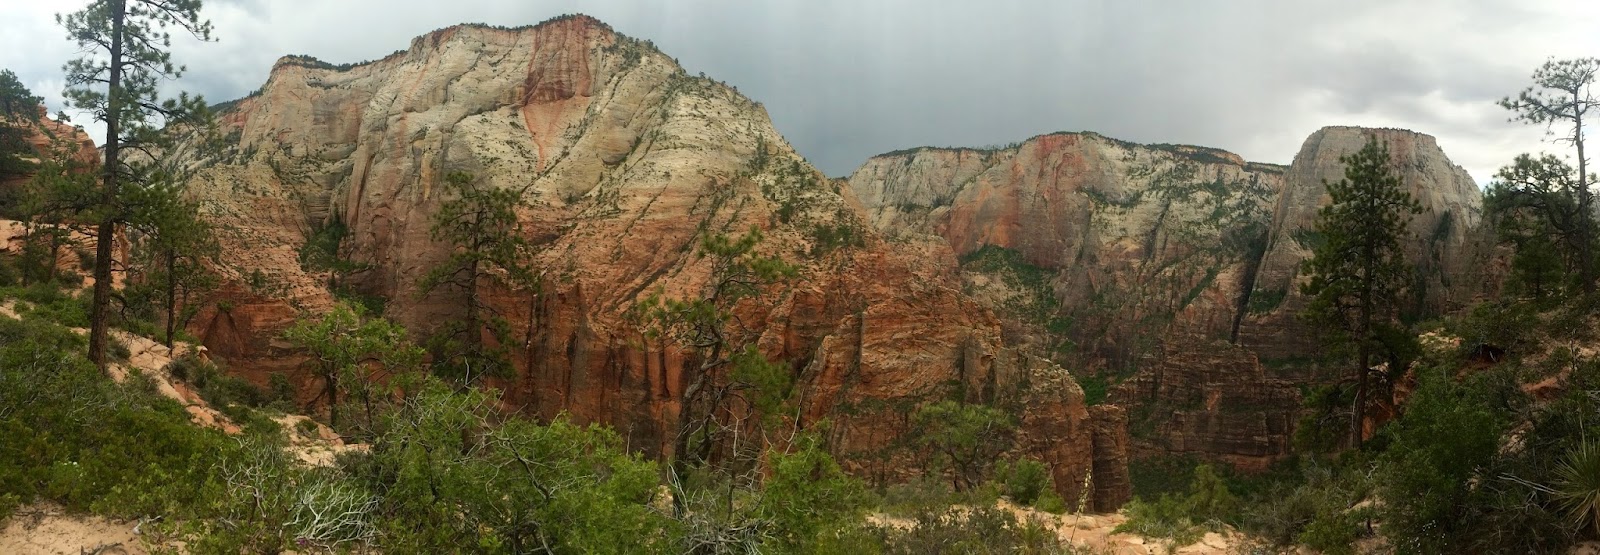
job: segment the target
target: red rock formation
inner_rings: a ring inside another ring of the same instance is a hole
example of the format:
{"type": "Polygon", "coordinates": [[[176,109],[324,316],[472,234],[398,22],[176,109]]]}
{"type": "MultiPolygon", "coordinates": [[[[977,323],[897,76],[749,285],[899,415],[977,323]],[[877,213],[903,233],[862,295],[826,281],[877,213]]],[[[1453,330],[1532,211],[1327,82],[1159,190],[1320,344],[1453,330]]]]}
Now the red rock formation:
{"type": "MultiPolygon", "coordinates": [[[[1252,247],[1264,239],[1272,206],[1283,183],[1281,167],[1247,163],[1232,153],[1200,147],[1132,144],[1089,133],[1060,133],[1036,137],[1004,150],[920,149],[873,157],[848,180],[879,228],[892,235],[937,235],[963,256],[988,245],[1017,251],[1025,261],[1049,275],[1050,314],[1028,314],[1038,334],[1056,317],[1074,322],[1064,335],[1043,341],[1049,349],[1068,337],[1078,345],[1074,354],[1056,357],[1063,364],[1126,366],[1147,349],[1138,343],[1174,321],[1181,328],[1227,337],[1240,310],[1239,300],[1254,273],[1252,247]]],[[[1005,304],[1015,295],[980,295],[1005,304]]]]}
{"type": "Polygon", "coordinates": [[[1126,412],[1122,406],[1102,404],[1090,407],[1093,429],[1094,453],[1093,469],[1094,477],[1093,510],[1097,512],[1112,512],[1132,498],[1131,478],[1128,471],[1129,449],[1128,423],[1126,412]]]}
{"type": "Polygon", "coordinates": [[[541,252],[534,261],[546,284],[540,293],[487,286],[486,298],[510,323],[517,377],[497,382],[508,406],[548,418],[559,414],[615,427],[634,449],[658,455],[670,451],[682,392],[696,367],[691,352],[644,337],[626,313],[644,293],[690,298],[704,291],[711,263],[695,255],[696,240],[705,231],[737,233],[754,225],[766,231],[762,251],[801,264],[800,276],[736,307],[743,336],[794,370],[802,426],[830,420],[831,442],[847,468],[897,479],[916,474],[905,448],[908,412],[929,399],[946,397],[959,383],[978,400],[1026,405],[1019,449],[1053,465],[1062,495],[1075,499],[1094,449],[1081,391],[1060,367],[1007,350],[993,314],[963,294],[954,254],[940,242],[883,240],[859,219],[855,198],[805,163],[773,128],[761,106],[710,80],[691,77],[647,43],[618,35],[600,22],[579,15],[519,30],[460,25],[415,39],[410,49],[371,63],[340,68],[298,56],[280,60],[260,94],[237,102],[223,118],[232,144],[223,161],[200,172],[191,187],[222,226],[233,305],[201,314],[192,328],[233,369],[261,379],[292,364],[277,336],[299,311],[314,314],[330,305],[325,275],[300,268],[295,252],[312,230],[337,220],[350,229],[341,253],[371,268],[347,279],[362,293],[388,298],[386,314],[421,336],[462,312],[461,298],[445,290],[417,298],[418,279],[451,252],[429,236],[430,217],[442,201],[436,185],[448,171],[470,171],[489,186],[522,189],[535,206],[519,215],[541,252]],[[822,229],[848,229],[863,240],[859,246],[824,244],[822,229]]]}
{"type": "MultiPolygon", "coordinates": [[[[1296,316],[1303,306],[1298,265],[1310,255],[1306,242],[1318,208],[1328,201],[1323,183],[1343,177],[1340,156],[1356,151],[1371,134],[1389,143],[1395,166],[1425,211],[1412,221],[1408,252],[1425,286],[1405,307],[1423,313],[1453,309],[1478,292],[1480,260],[1488,253],[1478,241],[1481,197],[1472,179],[1447,159],[1431,137],[1407,131],[1332,127],[1313,134],[1289,168],[1249,163],[1230,153],[1201,147],[1129,144],[1092,134],[1063,133],[1037,137],[1003,150],[919,149],[874,157],[848,180],[878,228],[891,236],[936,236],[964,256],[990,246],[1014,250],[1025,266],[995,271],[991,264],[973,263],[964,268],[965,282],[976,297],[1005,317],[1007,335],[1054,353],[1056,362],[1074,368],[1136,371],[1112,398],[1135,413],[1137,455],[1182,451],[1257,470],[1286,453],[1300,398],[1283,376],[1268,376],[1252,352],[1275,361],[1303,358],[1321,347],[1296,316]],[[1019,290],[1021,273],[1045,282],[1041,291],[1019,290]],[[1234,340],[1250,349],[1244,350],[1211,339],[1234,340]]],[[[1324,381],[1327,377],[1302,372],[1297,381],[1324,381]]]]}
{"type": "MultiPolygon", "coordinates": [[[[0,124],[13,125],[24,130],[24,140],[35,152],[31,159],[35,162],[51,159],[65,158],[85,171],[90,171],[99,165],[100,155],[93,140],[80,128],[51,118],[43,105],[38,107],[38,122],[30,121],[6,122],[0,117],[0,124]]],[[[28,180],[32,176],[19,176],[0,182],[0,188],[15,188],[28,180]]]]}
{"type": "Polygon", "coordinates": [[[1294,381],[1270,377],[1251,351],[1222,341],[1207,342],[1196,338],[1171,341],[1152,365],[1111,390],[1111,403],[1145,410],[1147,415],[1133,433],[1134,455],[1185,454],[1225,463],[1244,471],[1264,471],[1274,462],[1291,454],[1293,430],[1299,418],[1301,403],[1299,389],[1294,381]]]}

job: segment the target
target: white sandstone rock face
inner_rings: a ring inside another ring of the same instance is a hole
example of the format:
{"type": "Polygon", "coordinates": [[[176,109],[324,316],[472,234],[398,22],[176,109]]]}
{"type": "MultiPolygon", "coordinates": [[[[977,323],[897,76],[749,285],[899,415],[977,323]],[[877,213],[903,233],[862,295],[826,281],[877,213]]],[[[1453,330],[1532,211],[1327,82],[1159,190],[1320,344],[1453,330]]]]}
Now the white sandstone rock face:
{"type": "MultiPolygon", "coordinates": [[[[304,384],[292,347],[275,338],[300,314],[316,314],[332,302],[325,274],[302,270],[297,251],[316,230],[339,222],[349,229],[340,253],[366,267],[341,285],[389,300],[384,314],[422,336],[464,312],[460,297],[445,291],[418,298],[417,282],[452,251],[430,237],[431,217],[443,200],[438,186],[449,172],[467,171],[491,186],[522,190],[535,207],[518,214],[540,252],[532,262],[545,281],[540,292],[486,287],[493,311],[510,321],[515,376],[491,382],[504,391],[505,406],[537,415],[608,423],[624,435],[632,448],[659,455],[672,447],[680,396],[699,364],[681,348],[644,335],[627,313],[644,294],[696,297],[705,290],[712,262],[695,254],[702,235],[763,229],[762,251],[800,265],[799,277],[737,307],[739,333],[793,370],[804,425],[830,419],[835,450],[848,469],[901,479],[919,471],[884,442],[907,434],[905,411],[929,399],[946,398],[956,382],[975,395],[986,387],[1018,396],[1028,373],[1017,371],[992,313],[963,295],[953,254],[941,241],[886,242],[867,224],[850,190],[808,165],[775,130],[763,108],[724,84],[686,73],[648,43],[619,35],[592,18],[577,15],[518,30],[463,25],[430,33],[383,60],[347,67],[292,57],[280,60],[260,94],[237,101],[222,117],[229,145],[224,158],[201,169],[191,188],[220,227],[230,276],[227,303],[201,313],[194,327],[214,355],[254,380],[279,371],[304,384]]],[[[1057,439],[1020,447],[1056,467],[1062,496],[1075,499],[1092,452],[1081,390],[1064,378],[1058,391],[1032,391],[1042,402],[1031,437],[1057,439]]],[[[1045,362],[1038,371],[1066,372],[1045,362]]]]}
{"type": "Polygon", "coordinates": [[[1339,158],[1359,151],[1372,136],[1389,147],[1393,169],[1423,210],[1412,218],[1405,246],[1407,257],[1417,275],[1411,290],[1412,297],[1402,302],[1401,310],[1426,313],[1453,310],[1465,305],[1481,290],[1489,249],[1484,240],[1482,194],[1475,181],[1460,167],[1450,161],[1432,136],[1405,130],[1349,127],[1326,127],[1309,136],[1288,171],[1288,185],[1275,206],[1268,249],[1256,275],[1254,296],[1279,301],[1248,315],[1241,328],[1241,341],[1261,353],[1264,358],[1286,358],[1298,350],[1315,348],[1314,338],[1292,318],[1305,304],[1299,288],[1307,279],[1300,271],[1301,262],[1310,258],[1317,211],[1330,201],[1325,184],[1344,179],[1344,165],[1339,158]]]}
{"type": "MultiPolygon", "coordinates": [[[[1177,145],[1136,145],[1088,133],[1047,134],[1001,150],[924,148],[874,156],[848,179],[875,227],[891,236],[934,235],[963,255],[991,246],[1016,250],[1026,263],[1046,270],[1059,314],[1075,322],[1074,340],[1090,359],[1134,355],[1124,347],[1139,337],[1158,338],[1174,333],[1237,339],[1276,356],[1310,346],[1308,337],[1291,322],[1300,307],[1298,266],[1311,255],[1307,242],[1319,208],[1329,202],[1323,182],[1343,178],[1342,156],[1357,151],[1371,134],[1389,143],[1395,168],[1425,210],[1411,222],[1407,249],[1420,277],[1412,309],[1426,312],[1456,308],[1479,290],[1481,193],[1465,171],[1451,163],[1431,136],[1407,131],[1330,127],[1311,135],[1291,167],[1251,163],[1223,150],[1177,145]]],[[[1002,310],[1018,296],[1003,281],[969,270],[968,284],[1002,310]]]]}
{"type": "MultiPolygon", "coordinates": [[[[1172,319],[1210,334],[1230,335],[1240,300],[1265,237],[1273,206],[1284,183],[1284,167],[1249,163],[1226,151],[1181,145],[1137,145],[1089,133],[1060,133],[1036,137],[1002,150],[920,149],[874,157],[848,180],[877,227],[891,236],[935,235],[948,242],[958,254],[970,255],[989,245],[1014,250],[1028,264],[1049,274],[1047,295],[1054,299],[1054,328],[1066,327],[1077,348],[1057,360],[1137,357],[1134,338],[1158,332],[1172,319]]],[[[969,286],[998,280],[968,278],[969,286]]],[[[1004,299],[1015,298],[1008,294],[982,296],[1004,299]]]]}

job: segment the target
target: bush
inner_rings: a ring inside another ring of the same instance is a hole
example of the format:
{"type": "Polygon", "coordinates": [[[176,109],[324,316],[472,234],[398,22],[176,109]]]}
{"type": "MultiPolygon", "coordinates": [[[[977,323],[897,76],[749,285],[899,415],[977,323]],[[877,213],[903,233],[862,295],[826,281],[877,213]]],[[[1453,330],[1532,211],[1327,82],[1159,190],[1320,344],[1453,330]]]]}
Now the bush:
{"type": "Polygon", "coordinates": [[[192,386],[207,403],[220,411],[234,405],[252,408],[262,408],[274,400],[257,386],[242,378],[226,374],[212,362],[201,359],[191,352],[173,360],[164,370],[174,378],[185,382],[192,386]]]}
{"type": "Polygon", "coordinates": [[[1493,373],[1475,376],[1465,383],[1458,383],[1444,370],[1426,369],[1419,371],[1420,385],[1409,402],[1404,416],[1386,429],[1390,445],[1379,461],[1380,491],[1385,503],[1382,529],[1398,553],[1464,552],[1473,530],[1466,516],[1477,485],[1497,478],[1482,474],[1497,452],[1507,420],[1505,383],[1492,380],[1493,373]]]}
{"type": "Polygon", "coordinates": [[[401,405],[387,415],[369,455],[347,458],[345,468],[358,478],[364,489],[378,494],[379,535],[387,553],[429,553],[466,551],[527,552],[548,544],[562,552],[607,553],[663,551],[674,542],[669,520],[647,506],[657,491],[657,466],[627,453],[619,436],[608,429],[575,425],[559,419],[546,426],[519,419],[495,424],[493,398],[479,391],[456,392],[436,379],[427,377],[401,405]]]}
{"type": "Polygon", "coordinates": [[[1362,464],[1353,464],[1342,470],[1316,459],[1309,459],[1296,482],[1278,481],[1247,503],[1242,515],[1241,527],[1276,545],[1285,547],[1302,544],[1330,553],[1342,553],[1358,537],[1367,535],[1365,523],[1371,515],[1366,511],[1351,510],[1371,492],[1371,486],[1362,464]]]}
{"type": "Polygon", "coordinates": [[[1200,464],[1193,471],[1189,481],[1189,490],[1186,495],[1164,494],[1151,501],[1135,498],[1125,509],[1129,519],[1114,530],[1118,532],[1129,532],[1148,537],[1169,539],[1177,546],[1189,545],[1199,540],[1207,528],[1216,529],[1225,523],[1238,523],[1241,502],[1230,490],[1219,474],[1210,465],[1200,464]]]}
{"type": "Polygon", "coordinates": [[[1049,469],[1044,463],[1028,458],[1023,458],[1012,461],[1004,459],[996,466],[995,481],[1001,484],[1001,492],[1017,504],[1030,506],[1040,499],[1042,494],[1049,492],[1053,493],[1054,485],[1049,469]]]}
{"type": "Polygon", "coordinates": [[[922,510],[915,515],[913,525],[905,529],[886,527],[878,529],[885,554],[922,555],[932,553],[1016,553],[1061,554],[1070,553],[1069,548],[1063,545],[1054,529],[1040,521],[1029,519],[1019,520],[1013,513],[987,506],[969,508],[949,507],[939,510],[922,510]]]}
{"type": "Polygon", "coordinates": [[[127,388],[116,386],[83,357],[84,338],[59,324],[29,315],[20,320],[0,318],[0,432],[7,440],[0,443],[0,495],[11,505],[47,498],[74,510],[92,510],[117,516],[166,514],[176,518],[199,514],[206,505],[211,461],[228,456],[229,442],[218,432],[193,426],[182,407],[137,385],[137,379],[127,388]]]}
{"type": "Polygon", "coordinates": [[[846,475],[813,435],[799,438],[797,446],[791,453],[772,452],[769,457],[772,473],[763,486],[759,512],[774,524],[773,543],[780,552],[803,552],[807,547],[829,542],[837,533],[862,519],[866,500],[864,488],[859,481],[846,475]]]}

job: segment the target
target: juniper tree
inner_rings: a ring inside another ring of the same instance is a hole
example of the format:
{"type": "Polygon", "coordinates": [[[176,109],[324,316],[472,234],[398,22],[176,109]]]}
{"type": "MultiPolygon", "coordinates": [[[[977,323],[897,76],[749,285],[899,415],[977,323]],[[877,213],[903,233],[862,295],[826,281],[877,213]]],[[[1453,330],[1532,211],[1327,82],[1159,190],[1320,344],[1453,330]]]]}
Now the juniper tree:
{"type": "Polygon", "coordinates": [[[1319,210],[1314,229],[1323,239],[1305,265],[1310,278],[1301,291],[1311,299],[1304,316],[1322,327],[1333,343],[1356,348],[1355,390],[1351,416],[1350,446],[1359,446],[1368,387],[1368,373],[1376,350],[1382,347],[1383,328],[1394,323],[1399,298],[1410,276],[1401,243],[1412,215],[1422,210],[1390,169],[1389,148],[1372,136],[1360,151],[1340,158],[1345,165],[1344,178],[1335,183],[1325,183],[1332,202],[1319,210]]]}
{"type": "Polygon", "coordinates": [[[138,185],[146,178],[147,164],[136,159],[153,160],[169,138],[160,127],[204,120],[206,113],[203,99],[183,93],[176,98],[162,99],[157,87],[160,80],[180,77],[185,68],[172,63],[170,28],[175,28],[203,41],[210,40],[211,23],[199,18],[200,0],[96,0],[80,11],[56,18],[86,55],[65,64],[68,105],[91,113],[106,125],[100,201],[93,212],[97,237],[88,357],[104,371],[107,362],[106,353],[109,306],[112,295],[113,249],[119,225],[127,218],[127,211],[120,203],[120,187],[125,183],[138,185]],[[135,151],[145,156],[128,156],[135,151]]]}

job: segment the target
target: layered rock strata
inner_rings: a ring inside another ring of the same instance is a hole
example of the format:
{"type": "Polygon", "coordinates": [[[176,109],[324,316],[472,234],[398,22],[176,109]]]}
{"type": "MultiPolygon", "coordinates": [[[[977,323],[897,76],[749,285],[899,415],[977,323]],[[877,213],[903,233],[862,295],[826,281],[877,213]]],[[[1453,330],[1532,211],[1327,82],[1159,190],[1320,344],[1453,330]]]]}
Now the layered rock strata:
{"type": "Polygon", "coordinates": [[[830,444],[851,471],[899,480],[916,474],[909,414],[927,400],[948,397],[960,383],[978,401],[1026,405],[1016,452],[1043,459],[1054,468],[1062,495],[1075,499],[1094,456],[1082,391],[1059,365],[1023,358],[1002,343],[998,319],[963,293],[952,250],[937,240],[885,241],[859,216],[853,194],[808,165],[773,128],[763,108],[722,83],[689,75],[649,43],[626,37],[580,15],[519,29],[455,26],[417,38],[408,49],[374,62],[341,67],[302,57],[282,58],[259,93],[230,104],[222,117],[229,146],[222,160],[205,161],[191,188],[221,228],[232,298],[198,317],[192,329],[231,367],[262,380],[270,372],[296,373],[291,348],[276,337],[294,318],[324,310],[333,302],[325,275],[300,266],[297,251],[315,232],[340,225],[348,231],[339,254],[364,268],[342,283],[362,295],[387,299],[385,314],[423,337],[442,322],[461,317],[463,298],[446,290],[419,296],[419,278],[452,252],[430,234],[430,217],[444,199],[440,183],[448,172],[467,171],[487,186],[519,189],[533,205],[518,216],[539,251],[533,262],[545,285],[538,291],[507,289],[483,282],[491,309],[510,321],[515,376],[496,382],[508,407],[534,415],[607,423],[623,434],[631,448],[659,456],[671,450],[681,395],[698,367],[692,351],[647,336],[627,313],[647,293],[690,299],[703,293],[713,268],[695,249],[702,234],[764,229],[761,251],[800,264],[800,276],[737,305],[738,334],[792,369],[802,427],[829,420],[830,444]]]}
{"type": "Polygon", "coordinates": [[[1405,244],[1416,278],[1401,309],[1409,318],[1441,313],[1458,307],[1478,293],[1488,251],[1481,239],[1481,193],[1468,175],[1445,156],[1432,136],[1402,130],[1329,127],[1312,134],[1290,167],[1251,163],[1225,151],[1189,146],[1132,144],[1089,133],[1057,133],[998,150],[923,148],[875,156],[848,179],[873,224],[890,238],[936,237],[961,256],[964,286],[974,297],[1000,314],[1005,335],[1047,353],[1064,366],[1113,375],[1131,375],[1112,399],[1127,406],[1136,431],[1145,431],[1135,454],[1189,453],[1257,469],[1286,453],[1298,397],[1285,378],[1306,384],[1330,378],[1300,363],[1320,348],[1317,336],[1296,318],[1303,308],[1301,263],[1310,257],[1317,209],[1329,203],[1325,183],[1343,178],[1342,156],[1356,152],[1373,136],[1389,147],[1394,169],[1424,210],[1412,220],[1405,244]]]}

